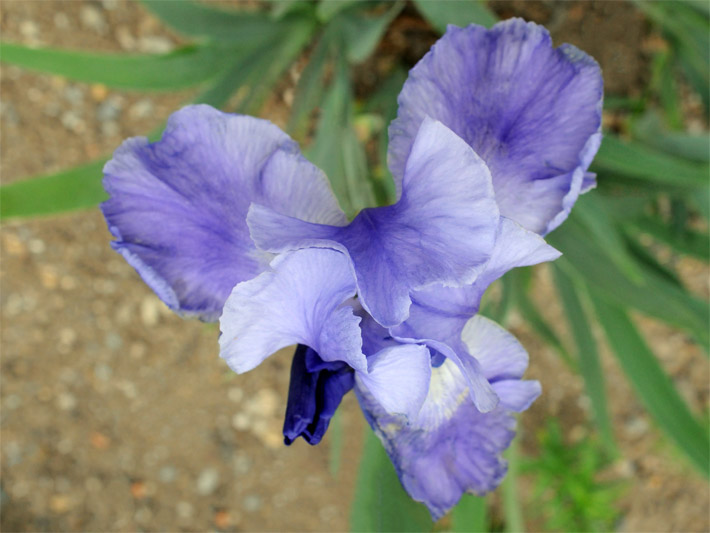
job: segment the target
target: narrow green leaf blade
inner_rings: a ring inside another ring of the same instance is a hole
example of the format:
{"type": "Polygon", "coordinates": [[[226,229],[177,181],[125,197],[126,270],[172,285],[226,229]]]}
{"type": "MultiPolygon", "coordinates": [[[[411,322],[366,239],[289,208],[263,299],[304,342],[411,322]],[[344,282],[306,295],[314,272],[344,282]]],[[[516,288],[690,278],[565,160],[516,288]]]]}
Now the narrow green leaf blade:
{"type": "Polygon", "coordinates": [[[643,277],[640,270],[626,248],[623,238],[606,207],[602,197],[594,191],[579,199],[575,207],[576,215],[585,228],[588,235],[597,241],[600,246],[605,249],[610,258],[623,273],[631,280],[636,283],[640,283],[643,277]]]}
{"type": "MultiPolygon", "coordinates": [[[[102,169],[109,157],[105,157],[80,166],[53,174],[34,177],[6,185],[0,186],[0,220],[57,214],[65,212],[94,207],[107,198],[101,182],[103,175],[102,169]]],[[[198,95],[192,102],[197,103],[205,103],[217,107],[222,106],[239,84],[241,79],[235,73],[240,75],[244,70],[244,61],[239,61],[235,66],[216,80],[215,84],[198,95]]],[[[147,137],[152,140],[159,138],[163,128],[162,124],[147,137]]]]}
{"type": "Polygon", "coordinates": [[[649,216],[645,216],[634,220],[627,224],[627,227],[631,233],[635,235],[646,234],[669,246],[680,253],[690,255],[705,261],[710,260],[710,235],[703,233],[685,229],[679,232],[674,230],[672,226],[663,222],[657,218],[649,216]]]}
{"type": "Polygon", "coordinates": [[[274,85],[298,56],[310,39],[315,25],[312,18],[297,15],[290,17],[291,23],[285,31],[283,36],[274,42],[272,46],[267,48],[260,59],[261,66],[256,73],[257,77],[250,80],[248,93],[239,105],[239,111],[248,114],[256,113],[268,97],[274,85]]]}
{"type": "Polygon", "coordinates": [[[484,533],[488,531],[487,524],[486,501],[484,497],[480,497],[469,494],[465,494],[451,512],[451,518],[452,522],[451,531],[454,533],[484,533]]]}
{"type": "Polygon", "coordinates": [[[341,16],[343,23],[343,33],[348,60],[355,64],[363,62],[372,54],[389,24],[404,7],[404,2],[398,0],[384,13],[380,15],[371,15],[361,11],[357,12],[349,11],[344,12],[341,16]]]}
{"type": "Polygon", "coordinates": [[[287,128],[291,135],[298,139],[304,136],[310,115],[318,105],[324,91],[324,80],[328,63],[328,54],[333,37],[333,32],[325,30],[310,54],[308,63],[303,70],[296,89],[287,128]]]}
{"type": "Polygon", "coordinates": [[[373,204],[372,191],[367,180],[365,154],[352,128],[353,98],[346,61],[342,55],[336,58],[334,79],[325,97],[315,139],[312,145],[307,151],[308,158],[327,174],[341,207],[350,218],[360,210],[373,204]]]}
{"type": "Polygon", "coordinates": [[[670,379],[660,366],[656,358],[649,348],[624,310],[603,300],[592,294],[592,300],[596,309],[598,319],[605,331],[611,347],[636,391],[650,413],[669,438],[673,440],[703,474],[710,478],[710,438],[706,429],[697,421],[681,398],[670,379]]]}
{"type": "Polygon", "coordinates": [[[234,60],[232,52],[211,46],[187,46],[168,54],[158,55],[135,55],[97,54],[46,48],[34,48],[3,42],[0,47],[2,61],[30,69],[64,76],[75,80],[93,83],[102,83],[108,86],[126,89],[165,90],[194,86],[214,77],[222,71],[228,63],[234,60]]]}
{"type": "Polygon", "coordinates": [[[557,335],[544,318],[528,295],[528,291],[527,282],[529,278],[530,268],[518,268],[509,273],[512,279],[515,300],[519,311],[525,320],[542,339],[553,347],[563,359],[571,368],[575,368],[576,365],[573,359],[557,335]]]}
{"type": "Polygon", "coordinates": [[[520,434],[512,442],[509,448],[505,453],[505,457],[508,462],[508,470],[501,487],[503,503],[503,509],[505,521],[505,533],[524,533],[525,529],[525,523],[518,493],[518,477],[520,468],[519,445],[520,434]]]}
{"type": "Polygon", "coordinates": [[[577,349],[579,364],[579,370],[584,380],[587,393],[591,401],[595,420],[599,429],[608,452],[613,456],[618,455],[610,416],[608,411],[604,377],[595,339],[592,333],[590,322],[582,306],[577,289],[570,278],[555,264],[554,271],[557,290],[564,308],[564,313],[570,327],[577,349]]]}
{"type": "Polygon", "coordinates": [[[593,164],[593,170],[621,174],[629,178],[679,187],[706,187],[708,182],[709,170],[707,165],[700,164],[666,154],[660,152],[630,141],[624,141],[612,135],[607,135],[604,139],[593,164]]]}
{"type": "Polygon", "coordinates": [[[102,159],[65,171],[56,174],[24,180],[0,187],[0,220],[12,218],[54,214],[72,210],[92,207],[108,198],[101,184],[102,169],[107,159],[102,159]]]}
{"type": "Polygon", "coordinates": [[[262,12],[231,9],[219,9],[195,2],[186,0],[142,0],[142,4],[150,11],[178,32],[188,36],[211,39],[217,42],[235,42],[254,47],[258,47],[275,38],[283,31],[284,27],[281,21],[272,19],[268,13],[262,12]]]}
{"type": "Polygon", "coordinates": [[[430,532],[433,526],[429,513],[423,505],[413,501],[404,491],[388,456],[379,440],[369,428],[366,432],[365,444],[359,468],[354,499],[351,507],[350,528],[352,532],[430,532]]]}
{"type": "Polygon", "coordinates": [[[441,34],[445,33],[447,24],[453,24],[459,26],[465,26],[471,23],[479,24],[489,28],[495,24],[498,20],[496,15],[486,7],[484,2],[477,0],[461,0],[457,1],[445,0],[415,0],[415,5],[420,12],[441,34]]]}
{"type": "Polygon", "coordinates": [[[636,284],[629,280],[608,258],[603,248],[588,238],[586,232],[573,214],[566,222],[564,226],[546,237],[549,242],[564,254],[558,261],[559,266],[569,268],[589,285],[591,290],[600,292],[607,298],[619,305],[632,307],[642,312],[689,331],[705,346],[710,345],[710,334],[707,328],[710,317],[707,304],[693,297],[644,265],[639,265],[644,275],[643,284],[636,284]]]}

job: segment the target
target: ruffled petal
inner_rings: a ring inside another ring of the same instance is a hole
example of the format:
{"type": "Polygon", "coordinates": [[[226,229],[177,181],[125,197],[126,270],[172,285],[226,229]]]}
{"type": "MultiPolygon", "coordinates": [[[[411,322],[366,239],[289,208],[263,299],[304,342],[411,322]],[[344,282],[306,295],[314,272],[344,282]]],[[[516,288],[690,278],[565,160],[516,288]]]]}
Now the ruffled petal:
{"type": "Polygon", "coordinates": [[[242,373],[252,369],[277,350],[293,344],[303,344],[310,347],[326,362],[341,361],[356,369],[367,373],[367,362],[363,352],[359,325],[360,319],[345,302],[355,294],[355,286],[347,259],[340,252],[323,249],[307,249],[281,255],[272,261],[270,270],[249,281],[238,284],[226,302],[220,321],[220,354],[235,372],[242,373]]]}
{"type": "Polygon", "coordinates": [[[171,116],[161,140],[152,144],[146,138],[132,138],[124,142],[104,168],[104,186],[110,197],[101,207],[115,241],[111,244],[140,274],[146,282],[169,307],[182,314],[198,316],[206,320],[216,320],[234,285],[257,276],[268,264],[268,256],[253,246],[246,224],[246,214],[251,203],[255,201],[284,213],[314,222],[337,224],[345,221],[323,173],[301,156],[297,144],[277,127],[265,120],[223,113],[205,105],[185,107],[171,116]]]}
{"type": "Polygon", "coordinates": [[[325,365],[316,352],[305,345],[298,345],[292,363],[288,400],[283,431],[285,444],[290,445],[301,435],[310,445],[318,444],[322,439],[336,410],[345,394],[354,387],[354,372],[347,364],[338,362],[325,365]]]}
{"type": "Polygon", "coordinates": [[[448,360],[433,370],[429,393],[416,421],[408,422],[405,417],[387,413],[356,379],[356,393],[368,421],[388,452],[404,488],[414,500],[424,503],[428,507],[433,520],[437,520],[456,504],[465,491],[481,495],[492,490],[502,481],[507,469],[506,461],[499,455],[510,443],[514,435],[515,419],[500,408],[485,414],[480,413],[469,399],[468,382],[454,363],[448,360]]]}
{"type": "Polygon", "coordinates": [[[254,242],[263,250],[274,252],[310,247],[328,247],[342,251],[350,256],[357,281],[360,300],[364,308],[383,326],[395,326],[407,318],[410,302],[409,292],[436,282],[446,285],[459,285],[472,282],[488,260],[493,247],[500,217],[490,184],[490,174],[481,159],[457,136],[439,122],[424,119],[406,165],[401,198],[392,206],[362,210],[348,227],[336,227],[305,223],[276,213],[270,209],[255,205],[249,212],[248,222],[254,242]]]}
{"type": "Polygon", "coordinates": [[[493,387],[500,400],[499,406],[487,413],[481,413],[471,400],[468,379],[452,359],[446,359],[440,366],[433,368],[428,394],[417,418],[413,420],[387,412],[362,385],[360,377],[357,373],[355,389],[361,406],[369,423],[383,443],[405,489],[414,500],[422,502],[428,507],[433,519],[438,519],[454,506],[465,492],[481,495],[496,488],[506,474],[507,466],[501,454],[509,445],[514,435],[515,420],[511,412],[525,410],[540,392],[539,383],[497,377],[519,374],[521,369],[517,366],[512,372],[499,372],[497,359],[527,361],[517,350],[519,346],[511,347],[510,339],[500,334],[498,327],[476,317],[474,326],[465,328],[463,339],[471,353],[482,355],[479,361],[483,375],[493,376],[493,387]],[[483,345],[487,353],[480,352],[483,345]]]}
{"type": "Polygon", "coordinates": [[[586,171],[599,146],[603,84],[599,66],[590,56],[568,44],[553,49],[549,33],[541,26],[517,18],[496,24],[491,30],[473,24],[463,29],[450,25],[446,33],[411,71],[400,95],[398,117],[390,126],[389,165],[396,182],[400,186],[419,125],[429,116],[444,123],[467,142],[484,160],[490,169],[501,213],[533,231],[543,234],[550,231],[564,219],[580,193],[589,188],[589,181],[584,181],[586,171]]]}
{"type": "Polygon", "coordinates": [[[372,396],[387,413],[400,414],[411,420],[416,418],[427,395],[431,374],[431,357],[427,348],[423,346],[412,344],[403,344],[382,349],[368,359],[369,373],[357,373],[360,385],[366,387],[372,396]]]}

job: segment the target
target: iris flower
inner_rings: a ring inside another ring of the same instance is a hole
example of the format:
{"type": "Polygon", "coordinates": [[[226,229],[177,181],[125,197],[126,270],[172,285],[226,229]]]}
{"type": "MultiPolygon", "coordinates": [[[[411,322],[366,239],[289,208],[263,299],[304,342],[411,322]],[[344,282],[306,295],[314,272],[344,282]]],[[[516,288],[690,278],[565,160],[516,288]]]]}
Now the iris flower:
{"type": "Polygon", "coordinates": [[[314,445],[321,440],[343,396],[354,388],[366,418],[385,446],[406,491],[439,519],[466,492],[482,494],[496,488],[507,470],[501,454],[514,436],[514,413],[526,410],[540,393],[539,382],[521,380],[528,363],[526,351],[505,329],[477,314],[482,294],[492,282],[512,268],[555,259],[559,254],[541,237],[563,221],[580,193],[592,186],[594,177],[586,170],[600,142],[601,75],[595,61],[568,44],[553,50],[547,31],[536,25],[513,19],[490,29],[452,27],[412,71],[399,98],[399,115],[390,127],[389,161],[399,195],[394,205],[364,209],[348,222],[321,171],[302,156],[296,143],[269,121],[224,113],[206,106],[189,106],[172,115],[160,142],[135,137],[124,142],[104,168],[104,185],[111,198],[101,206],[117,249],[168,306],[181,315],[220,322],[220,355],[236,373],[247,372],[281,348],[296,344],[284,428],[286,445],[301,437],[314,445]]]}

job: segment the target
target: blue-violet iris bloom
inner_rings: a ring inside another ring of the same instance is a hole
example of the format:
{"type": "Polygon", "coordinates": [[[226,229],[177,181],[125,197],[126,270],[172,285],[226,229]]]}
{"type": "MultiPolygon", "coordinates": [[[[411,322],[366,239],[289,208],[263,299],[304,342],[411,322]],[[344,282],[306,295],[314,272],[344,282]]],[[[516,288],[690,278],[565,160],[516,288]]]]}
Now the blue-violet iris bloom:
{"type": "Polygon", "coordinates": [[[515,18],[487,29],[474,25],[462,29],[453,26],[411,72],[399,98],[399,115],[390,127],[389,163],[399,194],[394,205],[364,209],[350,222],[342,212],[323,173],[302,156],[296,143],[276,126],[261,119],[224,113],[203,105],[185,107],[171,116],[160,142],[135,137],[124,142],[104,168],[104,185],[111,198],[101,205],[116,248],[167,305],[181,315],[220,322],[220,355],[236,373],[247,372],[281,348],[296,345],[284,425],[286,445],[300,437],[317,445],[344,395],[354,388],[366,418],[385,447],[408,494],[428,507],[434,520],[446,513],[465,492],[480,494],[493,490],[505,476],[506,464],[500,455],[514,437],[514,413],[526,410],[540,393],[539,382],[521,380],[528,363],[526,351],[506,330],[478,314],[481,297],[489,285],[510,269],[556,259],[560,254],[541,238],[564,220],[579,195],[594,185],[594,177],[587,169],[600,143],[602,81],[597,63],[569,44],[554,50],[545,28],[515,18]]]}

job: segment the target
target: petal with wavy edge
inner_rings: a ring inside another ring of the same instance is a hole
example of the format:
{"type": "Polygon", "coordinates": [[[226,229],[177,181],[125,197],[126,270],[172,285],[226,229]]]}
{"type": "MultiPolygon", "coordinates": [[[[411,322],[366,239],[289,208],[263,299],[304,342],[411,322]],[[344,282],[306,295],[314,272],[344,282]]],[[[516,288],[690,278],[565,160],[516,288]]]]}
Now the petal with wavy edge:
{"type": "Polygon", "coordinates": [[[132,138],[124,142],[104,168],[104,186],[110,197],[101,207],[115,241],[111,245],[119,251],[170,308],[184,315],[195,315],[206,320],[216,320],[234,285],[257,276],[268,264],[267,256],[253,245],[246,224],[247,211],[252,202],[258,202],[283,213],[313,222],[336,224],[346,222],[322,172],[300,155],[297,144],[276,126],[265,120],[224,113],[205,105],[185,107],[170,117],[161,140],[152,144],[146,138],[132,138]]]}
{"type": "Polygon", "coordinates": [[[484,160],[490,169],[501,213],[533,231],[543,234],[552,230],[566,217],[579,194],[590,187],[589,181],[583,182],[587,168],[599,145],[603,84],[599,66],[590,56],[570,45],[553,48],[549,34],[542,26],[512,18],[489,29],[473,24],[465,28],[449,26],[446,33],[411,71],[399,97],[398,117],[391,123],[388,162],[398,188],[402,182],[406,164],[419,126],[427,116],[442,122],[465,140],[484,160]]]}
{"type": "Polygon", "coordinates": [[[226,302],[220,321],[220,354],[235,372],[242,373],[252,369],[277,350],[293,344],[303,344],[310,347],[325,361],[343,361],[356,370],[367,372],[367,362],[362,350],[362,343],[359,325],[360,317],[354,315],[352,307],[343,303],[355,294],[355,286],[347,259],[339,252],[322,249],[307,249],[280,255],[272,261],[270,270],[249,281],[238,284],[226,302]]]}
{"type": "MultiPolygon", "coordinates": [[[[417,418],[412,420],[386,412],[362,384],[357,374],[355,390],[366,418],[382,442],[405,489],[412,498],[426,504],[435,521],[454,506],[465,492],[481,495],[496,488],[506,473],[507,465],[501,454],[509,445],[514,435],[515,420],[511,412],[526,409],[539,393],[539,383],[507,379],[496,380],[492,385],[501,399],[499,406],[487,413],[481,413],[471,401],[468,381],[454,361],[447,359],[439,366],[433,369],[428,394],[417,418]]],[[[467,328],[464,339],[473,350],[486,345],[489,355],[480,360],[483,375],[498,375],[495,353],[504,359],[509,359],[510,346],[508,339],[501,336],[497,330],[486,324],[467,328]]],[[[516,351],[515,359],[522,359],[516,351]]]]}

